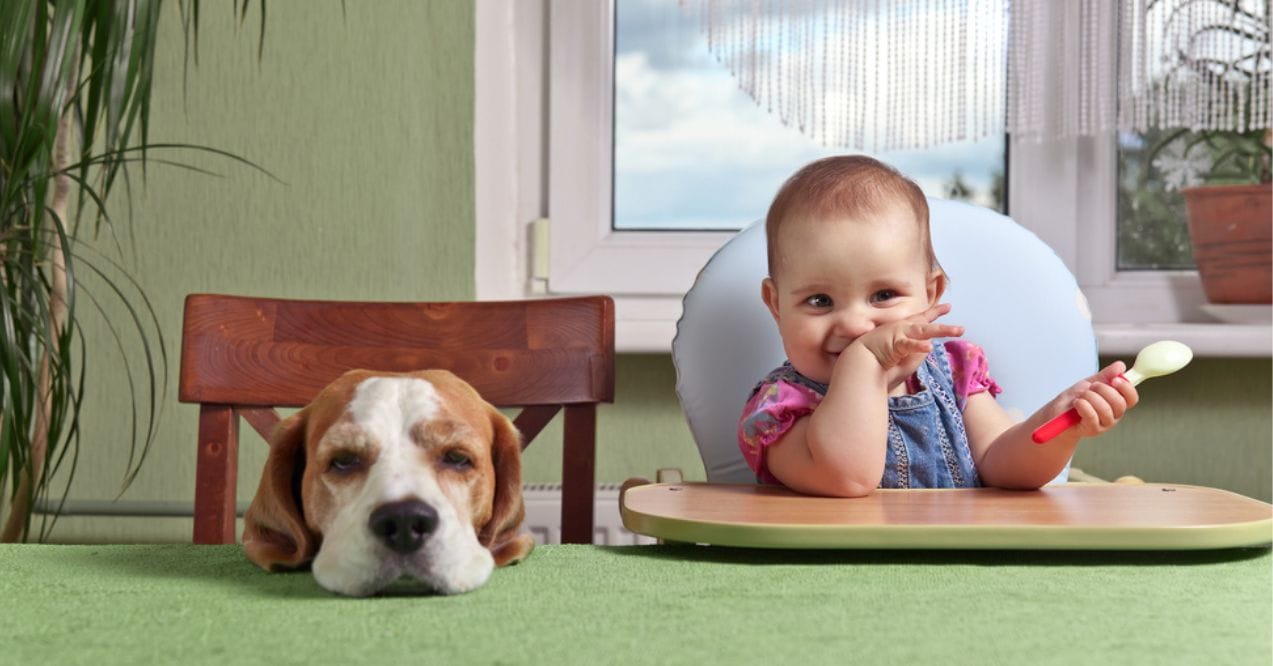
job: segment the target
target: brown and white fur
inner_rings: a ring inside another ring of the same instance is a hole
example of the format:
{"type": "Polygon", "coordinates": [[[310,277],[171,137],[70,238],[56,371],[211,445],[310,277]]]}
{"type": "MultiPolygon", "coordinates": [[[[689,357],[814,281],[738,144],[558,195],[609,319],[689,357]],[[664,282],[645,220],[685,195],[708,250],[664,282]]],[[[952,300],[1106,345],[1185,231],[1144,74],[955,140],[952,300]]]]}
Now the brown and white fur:
{"type": "Polygon", "coordinates": [[[518,532],[525,513],[521,493],[520,436],[510,421],[456,376],[443,370],[396,374],[357,370],[348,372],[326,387],[310,404],[278,425],[256,495],[245,515],[244,545],[249,560],[270,571],[300,568],[310,563],[316,582],[330,591],[353,596],[368,596],[405,576],[440,594],[455,594],[475,589],[486,582],[494,567],[520,561],[533,549],[533,537],[518,532]]]}

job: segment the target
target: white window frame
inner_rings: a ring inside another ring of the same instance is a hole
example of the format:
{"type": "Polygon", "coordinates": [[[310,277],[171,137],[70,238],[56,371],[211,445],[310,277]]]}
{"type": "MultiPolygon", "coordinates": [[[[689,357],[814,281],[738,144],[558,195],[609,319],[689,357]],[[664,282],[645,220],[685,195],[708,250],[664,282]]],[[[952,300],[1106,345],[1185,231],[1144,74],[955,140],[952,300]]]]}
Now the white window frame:
{"type": "MultiPolygon", "coordinates": [[[[476,214],[476,288],[479,300],[605,292],[616,298],[616,346],[623,352],[668,352],[683,294],[712,253],[732,234],[725,232],[614,231],[612,227],[613,2],[609,0],[478,0],[476,7],[475,102],[476,214]],[[532,221],[550,219],[546,274],[531,257],[545,251],[532,245],[532,221]]],[[[1047,142],[1011,139],[1009,151],[1009,210],[1014,219],[1047,242],[1075,274],[1090,304],[1102,353],[1127,354],[1158,338],[1182,339],[1203,356],[1270,356],[1270,327],[1188,323],[1205,321],[1201,286],[1195,271],[1115,271],[1116,143],[1112,135],[1047,142]]]]}

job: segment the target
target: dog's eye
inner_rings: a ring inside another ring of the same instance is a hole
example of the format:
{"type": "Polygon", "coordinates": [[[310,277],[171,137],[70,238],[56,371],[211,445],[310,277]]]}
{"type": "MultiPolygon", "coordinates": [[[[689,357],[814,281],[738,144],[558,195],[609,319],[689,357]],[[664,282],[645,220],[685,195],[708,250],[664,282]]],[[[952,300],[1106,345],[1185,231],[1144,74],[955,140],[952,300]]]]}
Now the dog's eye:
{"type": "Polygon", "coordinates": [[[339,473],[349,473],[358,470],[362,465],[362,460],[357,454],[351,453],[341,453],[332,458],[329,464],[329,470],[339,473]]]}
{"type": "Polygon", "coordinates": [[[471,460],[466,454],[459,450],[452,450],[446,452],[442,459],[447,465],[458,468],[466,468],[471,466],[471,460]]]}

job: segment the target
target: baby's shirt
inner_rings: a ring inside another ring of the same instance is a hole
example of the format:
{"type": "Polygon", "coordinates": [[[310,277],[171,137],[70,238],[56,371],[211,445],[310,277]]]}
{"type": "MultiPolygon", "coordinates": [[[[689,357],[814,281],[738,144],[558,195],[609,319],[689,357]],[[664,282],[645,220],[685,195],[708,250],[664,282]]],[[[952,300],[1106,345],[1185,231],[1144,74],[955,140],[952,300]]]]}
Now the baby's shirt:
{"type": "MultiPolygon", "coordinates": [[[[787,362],[757,384],[743,410],[738,429],[739,445],[745,459],[762,483],[781,483],[768,470],[765,458],[767,448],[786,434],[796,421],[814,411],[825,395],[827,387],[800,374],[787,362]]],[[[949,369],[955,405],[961,413],[969,395],[987,391],[994,397],[1003,391],[989,375],[987,360],[981,347],[963,340],[948,340],[942,346],[949,369]]],[[[908,391],[914,393],[920,390],[918,372],[907,380],[908,391]]],[[[938,368],[931,354],[926,363],[938,368]]]]}

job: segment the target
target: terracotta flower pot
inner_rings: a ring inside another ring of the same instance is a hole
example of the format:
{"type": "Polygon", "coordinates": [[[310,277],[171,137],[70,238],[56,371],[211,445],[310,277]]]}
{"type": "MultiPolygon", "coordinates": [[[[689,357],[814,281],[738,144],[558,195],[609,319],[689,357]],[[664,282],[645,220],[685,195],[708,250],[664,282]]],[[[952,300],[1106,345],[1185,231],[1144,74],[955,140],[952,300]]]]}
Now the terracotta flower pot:
{"type": "Polygon", "coordinates": [[[1188,211],[1188,225],[1195,259],[1207,299],[1213,303],[1242,304],[1273,304],[1273,186],[1266,183],[1258,185],[1228,185],[1195,187],[1182,190],[1188,211]]]}

